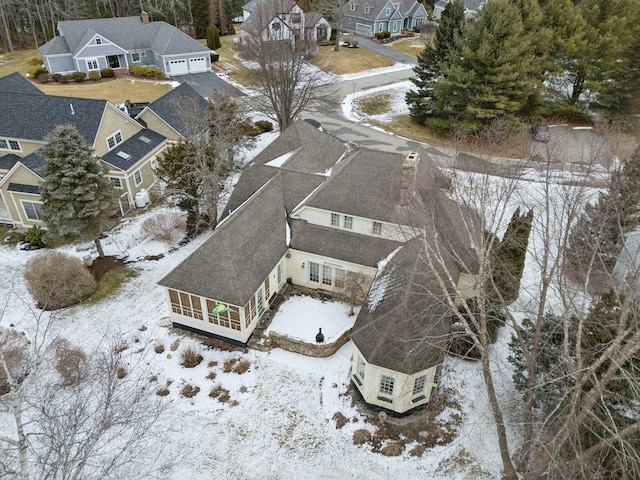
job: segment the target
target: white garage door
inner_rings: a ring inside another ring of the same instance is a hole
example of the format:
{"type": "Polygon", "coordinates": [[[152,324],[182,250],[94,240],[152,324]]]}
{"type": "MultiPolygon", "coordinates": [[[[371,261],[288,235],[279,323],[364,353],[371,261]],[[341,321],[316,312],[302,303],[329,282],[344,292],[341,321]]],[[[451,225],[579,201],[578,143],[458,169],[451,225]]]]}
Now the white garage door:
{"type": "Polygon", "coordinates": [[[373,34],[372,27],[368,25],[360,23],[356,25],[356,34],[368,38],[373,36],[373,34]]]}
{"type": "Polygon", "coordinates": [[[185,74],[189,73],[189,66],[186,59],[181,59],[177,60],[170,60],[168,63],[168,73],[171,75],[176,75],[185,74]]]}
{"type": "Polygon", "coordinates": [[[204,57],[197,58],[189,58],[189,69],[190,73],[206,72],[208,70],[207,65],[207,59],[204,57]]]}

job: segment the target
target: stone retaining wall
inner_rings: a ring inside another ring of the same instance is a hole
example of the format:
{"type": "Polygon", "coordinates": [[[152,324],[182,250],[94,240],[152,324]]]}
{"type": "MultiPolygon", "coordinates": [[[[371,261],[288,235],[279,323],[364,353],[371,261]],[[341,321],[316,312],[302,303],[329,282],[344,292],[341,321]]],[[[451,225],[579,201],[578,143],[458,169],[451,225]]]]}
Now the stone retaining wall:
{"type": "Polygon", "coordinates": [[[272,342],[270,348],[260,344],[260,350],[264,349],[269,350],[275,347],[308,356],[322,358],[332,356],[350,339],[351,329],[349,329],[340,336],[335,342],[328,344],[312,344],[275,332],[270,332],[269,338],[272,342]]]}

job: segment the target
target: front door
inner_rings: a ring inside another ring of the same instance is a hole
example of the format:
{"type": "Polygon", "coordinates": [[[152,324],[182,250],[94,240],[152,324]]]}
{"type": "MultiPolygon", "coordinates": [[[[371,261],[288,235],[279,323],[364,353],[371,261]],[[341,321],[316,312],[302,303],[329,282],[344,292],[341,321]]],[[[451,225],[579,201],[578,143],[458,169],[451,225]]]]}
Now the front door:
{"type": "Polygon", "coordinates": [[[327,28],[323,26],[321,26],[317,28],[317,41],[322,41],[327,40],[327,28]]]}
{"type": "Polygon", "coordinates": [[[111,56],[107,56],[107,61],[111,69],[116,69],[120,68],[120,64],[119,57],[118,55],[109,55],[111,56]]]}

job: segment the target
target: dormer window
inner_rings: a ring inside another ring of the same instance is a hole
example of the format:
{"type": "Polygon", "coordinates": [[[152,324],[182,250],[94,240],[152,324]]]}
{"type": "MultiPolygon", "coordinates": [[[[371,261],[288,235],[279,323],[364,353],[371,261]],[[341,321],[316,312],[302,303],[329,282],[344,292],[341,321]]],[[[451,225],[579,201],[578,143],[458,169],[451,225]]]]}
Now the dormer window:
{"type": "Polygon", "coordinates": [[[102,43],[102,39],[98,37],[95,40],[95,44],[97,45],[101,45],[102,43]]]}
{"type": "Polygon", "coordinates": [[[370,12],[370,7],[368,3],[365,3],[364,8],[364,10],[365,14],[369,14],[370,12]]]}
{"type": "Polygon", "coordinates": [[[389,16],[391,12],[389,7],[387,7],[386,10],[386,15],[389,16]]]}
{"type": "Polygon", "coordinates": [[[352,0],[350,3],[350,9],[351,11],[355,11],[356,7],[355,1],[352,0]]]}

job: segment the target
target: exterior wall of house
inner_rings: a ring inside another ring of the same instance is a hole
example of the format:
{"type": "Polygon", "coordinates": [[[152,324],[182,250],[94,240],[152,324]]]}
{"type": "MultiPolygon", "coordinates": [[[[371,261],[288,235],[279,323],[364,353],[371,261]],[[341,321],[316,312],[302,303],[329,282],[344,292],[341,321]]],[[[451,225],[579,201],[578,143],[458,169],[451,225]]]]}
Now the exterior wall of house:
{"type": "Polygon", "coordinates": [[[263,314],[269,309],[270,300],[282,287],[287,279],[284,273],[284,260],[280,259],[247,304],[242,307],[223,303],[215,300],[170,289],[166,289],[170,307],[171,319],[174,323],[246,344],[263,314]],[[212,310],[219,304],[231,310],[218,315],[212,314],[212,310]]]}
{"type": "MultiPolygon", "coordinates": [[[[345,283],[340,281],[340,269],[344,274],[344,280],[349,273],[360,273],[372,280],[375,276],[377,269],[314,254],[291,249],[288,252],[289,258],[286,258],[286,277],[291,279],[293,284],[315,289],[320,289],[340,294],[345,294],[344,287],[345,283]],[[318,276],[317,281],[312,278],[312,272],[311,263],[318,265],[318,276]]],[[[364,290],[369,290],[367,285],[364,290]]]]}
{"type": "Polygon", "coordinates": [[[354,216],[305,206],[298,211],[295,212],[293,216],[307,221],[312,224],[344,230],[348,230],[355,233],[389,239],[399,241],[405,241],[423,232],[413,227],[401,226],[392,223],[376,221],[368,218],[354,216]],[[331,224],[332,218],[332,213],[339,214],[339,225],[335,226],[331,224]],[[352,228],[345,228],[345,217],[351,218],[352,228]],[[378,227],[373,225],[375,223],[379,224],[380,233],[374,233],[378,227]]]}
{"type": "Polygon", "coordinates": [[[45,65],[47,69],[50,73],[70,73],[75,71],[75,65],[74,60],[71,54],[67,54],[65,55],[49,55],[45,57],[45,65]]]}
{"type": "Polygon", "coordinates": [[[368,363],[358,348],[354,346],[350,373],[352,382],[368,404],[388,409],[401,414],[419,406],[429,403],[432,395],[437,388],[440,365],[409,375],[368,363]],[[392,392],[389,391],[390,382],[392,382],[392,392]]]}
{"type": "Polygon", "coordinates": [[[40,203],[40,195],[8,191],[9,184],[14,183],[37,186],[42,179],[23,165],[18,162],[0,182],[0,194],[4,201],[6,210],[10,217],[12,223],[17,227],[29,227],[35,224],[42,225],[42,221],[32,220],[28,218],[24,209],[23,201],[40,203]]]}
{"type": "Polygon", "coordinates": [[[4,149],[0,148],[0,156],[5,154],[12,153],[20,157],[24,157],[33,152],[41,148],[46,145],[46,141],[38,142],[32,140],[15,138],[11,137],[5,137],[0,135],[0,139],[1,138],[8,141],[10,140],[14,140],[18,141],[19,145],[19,150],[8,149],[4,149]]]}
{"type": "Polygon", "coordinates": [[[141,125],[111,104],[107,102],[101,123],[97,133],[94,148],[94,152],[96,156],[101,157],[110,150],[106,140],[120,130],[123,141],[128,139],[144,128],[141,125]]]}
{"type": "Polygon", "coordinates": [[[169,142],[177,142],[182,139],[181,135],[171,127],[163,120],[150,110],[146,109],[139,115],[139,119],[145,123],[148,128],[166,137],[169,142]]]}
{"type": "Polygon", "coordinates": [[[11,215],[7,207],[3,197],[2,191],[0,188],[0,224],[8,224],[13,225],[13,221],[12,220],[11,215]]]}

